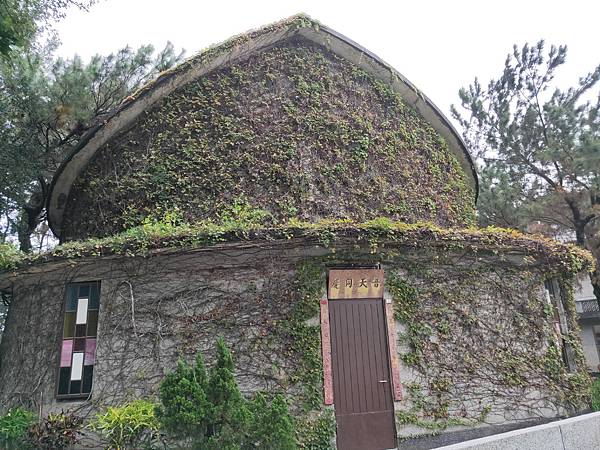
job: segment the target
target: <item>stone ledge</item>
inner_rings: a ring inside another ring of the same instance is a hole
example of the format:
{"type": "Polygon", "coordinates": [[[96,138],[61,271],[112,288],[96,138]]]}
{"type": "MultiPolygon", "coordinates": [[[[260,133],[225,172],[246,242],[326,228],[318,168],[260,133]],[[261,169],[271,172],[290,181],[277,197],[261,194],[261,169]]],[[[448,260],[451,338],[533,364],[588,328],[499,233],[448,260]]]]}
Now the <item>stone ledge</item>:
{"type": "Polygon", "coordinates": [[[567,419],[536,426],[517,430],[447,446],[438,447],[438,450],[461,450],[465,449],[480,450],[597,450],[600,446],[600,411],[567,419]]]}

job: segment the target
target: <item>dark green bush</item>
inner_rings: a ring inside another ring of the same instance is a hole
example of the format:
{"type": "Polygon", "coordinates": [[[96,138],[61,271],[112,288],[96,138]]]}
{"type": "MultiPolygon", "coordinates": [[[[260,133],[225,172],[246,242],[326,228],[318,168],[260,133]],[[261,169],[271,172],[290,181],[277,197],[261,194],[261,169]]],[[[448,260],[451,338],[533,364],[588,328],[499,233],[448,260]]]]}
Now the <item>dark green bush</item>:
{"type": "Polygon", "coordinates": [[[250,440],[254,448],[258,448],[266,450],[289,450],[296,449],[296,443],[294,437],[294,425],[284,398],[280,395],[276,395],[269,405],[264,395],[259,393],[250,404],[250,410],[252,414],[252,419],[250,431],[250,440]]]}
{"type": "Polygon", "coordinates": [[[593,411],[600,411],[600,379],[598,379],[592,384],[591,389],[591,406],[593,411]]]}
{"type": "Polygon", "coordinates": [[[194,366],[190,366],[180,361],[175,371],[166,376],[159,389],[160,404],[157,408],[157,416],[162,428],[168,436],[192,448],[206,450],[239,450],[254,449],[277,450],[292,450],[296,448],[293,429],[293,422],[283,397],[277,396],[269,403],[263,395],[257,395],[253,401],[246,400],[241,394],[234,376],[234,363],[230,352],[221,338],[217,345],[217,360],[207,377],[202,355],[198,353],[194,366]]]}
{"type": "Polygon", "coordinates": [[[27,435],[27,440],[35,450],[59,450],[66,449],[77,443],[78,439],[79,429],[82,423],[82,419],[71,414],[65,413],[60,413],[56,414],[49,414],[45,419],[30,426],[27,435]]]}
{"type": "Polygon", "coordinates": [[[202,355],[198,353],[193,368],[180,360],[175,371],[166,375],[159,388],[160,405],[156,409],[156,414],[162,429],[169,435],[175,439],[192,442],[203,438],[208,432],[211,414],[211,405],[207,398],[207,377],[202,355]]]}
{"type": "Polygon", "coordinates": [[[22,408],[12,408],[4,415],[0,417],[0,448],[7,450],[21,450],[28,447],[27,440],[27,434],[30,427],[35,423],[36,417],[33,413],[22,408]]]}

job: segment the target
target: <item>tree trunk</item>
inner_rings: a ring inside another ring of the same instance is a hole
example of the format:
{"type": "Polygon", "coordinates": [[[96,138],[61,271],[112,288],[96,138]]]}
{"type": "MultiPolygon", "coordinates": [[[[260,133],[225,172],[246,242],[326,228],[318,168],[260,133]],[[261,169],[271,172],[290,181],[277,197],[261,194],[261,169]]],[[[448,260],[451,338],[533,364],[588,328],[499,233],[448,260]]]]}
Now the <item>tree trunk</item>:
{"type": "Polygon", "coordinates": [[[20,247],[20,250],[24,252],[31,252],[32,249],[31,236],[42,220],[42,211],[43,213],[46,198],[47,186],[44,179],[40,177],[38,181],[40,185],[38,190],[32,194],[27,204],[23,205],[21,213],[18,219],[17,230],[20,247]]]}
{"type": "Polygon", "coordinates": [[[31,252],[32,249],[31,236],[37,225],[37,222],[34,224],[26,207],[24,207],[19,217],[17,227],[17,231],[19,243],[20,250],[27,253],[31,252]]]}

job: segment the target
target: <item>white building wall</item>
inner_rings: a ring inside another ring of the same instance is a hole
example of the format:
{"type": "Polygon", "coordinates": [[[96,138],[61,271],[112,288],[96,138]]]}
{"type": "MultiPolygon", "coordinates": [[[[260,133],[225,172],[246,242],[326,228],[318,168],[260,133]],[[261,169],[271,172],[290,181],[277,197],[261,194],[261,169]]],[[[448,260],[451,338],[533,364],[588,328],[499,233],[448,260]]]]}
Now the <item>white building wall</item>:
{"type": "Polygon", "coordinates": [[[575,300],[577,301],[594,299],[593,287],[589,276],[586,272],[585,274],[578,276],[579,285],[575,287],[575,293],[574,291],[575,300]]]}
{"type": "Polygon", "coordinates": [[[581,336],[583,348],[584,353],[587,365],[589,370],[594,372],[598,371],[598,366],[600,362],[595,336],[594,327],[593,325],[581,325],[581,336]]]}
{"type": "MultiPolygon", "coordinates": [[[[600,362],[599,352],[597,343],[596,334],[600,334],[600,324],[596,325],[590,324],[580,324],[582,344],[587,366],[590,371],[600,372],[599,366],[600,362]]],[[[582,302],[596,299],[593,292],[593,288],[588,273],[578,276],[578,286],[575,287],[575,298],[576,302],[582,302]]],[[[583,311],[582,303],[577,303],[577,312],[580,313],[583,311]]]]}

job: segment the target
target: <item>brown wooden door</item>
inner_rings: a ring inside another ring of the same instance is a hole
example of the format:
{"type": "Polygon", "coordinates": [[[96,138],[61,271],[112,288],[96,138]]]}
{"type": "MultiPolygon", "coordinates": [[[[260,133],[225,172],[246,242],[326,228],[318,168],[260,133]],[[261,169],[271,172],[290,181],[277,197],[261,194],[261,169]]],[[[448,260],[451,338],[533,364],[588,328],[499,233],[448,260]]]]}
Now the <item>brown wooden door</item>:
{"type": "Polygon", "coordinates": [[[338,450],[375,450],[396,448],[394,409],[392,397],[386,326],[383,300],[354,300],[331,300],[329,304],[331,339],[334,401],[337,426],[337,438],[338,450]]]}

